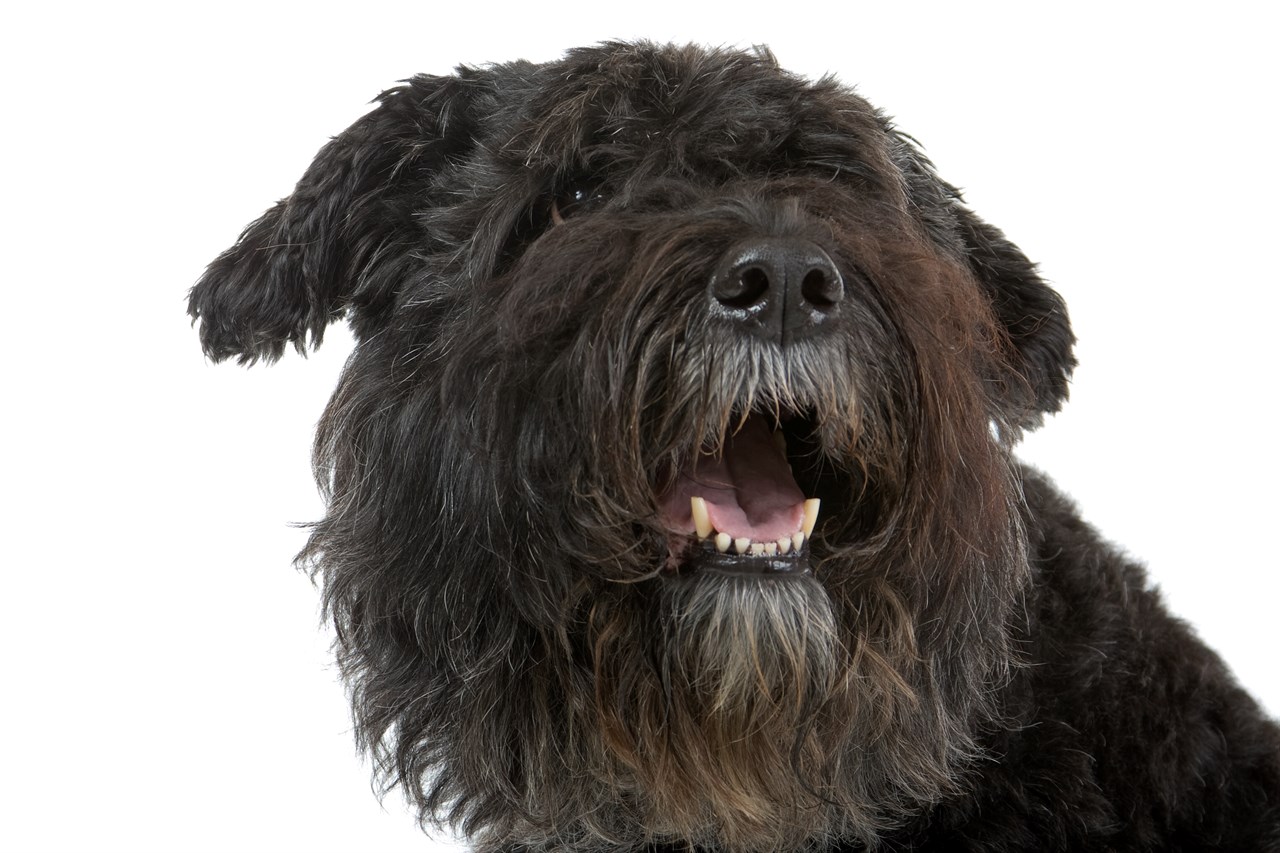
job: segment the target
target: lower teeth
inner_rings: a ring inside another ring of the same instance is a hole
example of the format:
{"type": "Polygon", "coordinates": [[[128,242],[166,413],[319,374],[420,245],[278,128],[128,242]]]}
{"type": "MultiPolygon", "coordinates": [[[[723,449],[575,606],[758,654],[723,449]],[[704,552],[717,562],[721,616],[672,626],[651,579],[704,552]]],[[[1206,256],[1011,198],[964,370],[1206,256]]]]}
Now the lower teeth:
{"type": "Polygon", "coordinates": [[[815,527],[820,503],[819,499],[805,500],[802,529],[789,536],[784,536],[775,541],[755,542],[746,537],[734,538],[727,533],[714,531],[710,521],[706,501],[700,497],[692,497],[691,502],[696,534],[699,540],[712,542],[719,553],[728,553],[731,546],[738,555],[749,553],[754,556],[785,554],[794,549],[798,552],[815,527]]]}
{"type": "Polygon", "coordinates": [[[776,541],[756,542],[746,538],[735,539],[724,533],[718,533],[712,538],[705,538],[698,540],[705,545],[713,546],[718,553],[730,553],[749,556],[771,556],[786,555],[792,552],[799,552],[807,540],[803,532],[798,532],[789,537],[782,537],[776,541]]]}

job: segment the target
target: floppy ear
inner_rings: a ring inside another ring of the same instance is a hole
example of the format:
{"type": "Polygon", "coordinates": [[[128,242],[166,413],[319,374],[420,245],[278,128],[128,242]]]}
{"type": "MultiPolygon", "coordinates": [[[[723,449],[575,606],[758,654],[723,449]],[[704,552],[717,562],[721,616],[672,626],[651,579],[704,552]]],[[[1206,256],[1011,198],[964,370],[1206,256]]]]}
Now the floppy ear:
{"type": "Polygon", "coordinates": [[[1044,414],[1057,411],[1068,396],[1068,383],[1076,362],[1072,351],[1075,342],[1064,301],[1039,275],[1032,261],[998,229],[984,222],[965,206],[959,190],[942,180],[909,137],[891,130],[894,158],[903,173],[909,200],[933,240],[950,253],[962,257],[989,297],[994,315],[1004,329],[1013,348],[1013,376],[999,377],[1001,397],[1007,402],[1014,425],[1030,429],[1040,424],[1044,414]]]}
{"type": "Polygon", "coordinates": [[[465,84],[459,78],[419,76],[378,96],[378,106],[322,148],[292,193],[245,229],[235,244],[212,263],[189,293],[188,313],[200,322],[200,340],[205,353],[216,362],[234,356],[242,363],[279,358],[287,342],[301,351],[319,345],[328,323],[348,312],[358,336],[376,326],[393,298],[396,283],[402,279],[416,235],[413,213],[439,164],[471,140],[465,84]]]}
{"type": "Polygon", "coordinates": [[[1020,427],[1033,428],[1042,422],[1044,414],[1058,411],[1067,398],[1069,379],[1077,362],[1072,351],[1075,341],[1063,300],[1038,274],[1034,266],[1017,246],[1008,240],[1000,230],[988,224],[960,205],[957,198],[956,206],[960,233],[971,269],[988,293],[995,316],[1003,326],[1018,356],[1015,383],[1004,390],[1020,408],[1020,427]]]}

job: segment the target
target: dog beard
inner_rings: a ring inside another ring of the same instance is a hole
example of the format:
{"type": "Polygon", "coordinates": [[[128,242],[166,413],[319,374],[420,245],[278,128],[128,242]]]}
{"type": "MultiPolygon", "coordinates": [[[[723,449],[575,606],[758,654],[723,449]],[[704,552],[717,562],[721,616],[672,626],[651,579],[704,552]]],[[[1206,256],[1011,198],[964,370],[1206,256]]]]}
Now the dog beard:
{"type": "Polygon", "coordinates": [[[928,684],[937,673],[914,653],[914,639],[892,594],[880,602],[879,613],[846,613],[812,574],[791,577],[729,576],[704,571],[662,585],[646,618],[597,604],[591,614],[597,709],[605,750],[615,756],[621,771],[609,784],[630,791],[637,822],[652,839],[685,839],[730,850],[792,849],[803,840],[859,837],[868,843],[923,802],[934,800],[949,788],[974,750],[965,725],[928,684]],[[877,623],[895,637],[854,637],[851,621],[872,629],[877,623]],[[650,654],[634,654],[642,644],[650,654]]]}
{"type": "Polygon", "coordinates": [[[648,801],[646,824],[674,837],[705,834],[708,826],[728,828],[741,844],[751,839],[754,847],[783,828],[796,828],[798,813],[813,810],[821,801],[821,711],[839,691],[844,654],[828,595],[812,578],[767,579],[702,573],[664,585],[656,601],[656,682],[645,684],[622,666],[611,672],[613,657],[605,633],[597,640],[595,665],[601,676],[597,698],[608,745],[633,772],[648,801]]]}

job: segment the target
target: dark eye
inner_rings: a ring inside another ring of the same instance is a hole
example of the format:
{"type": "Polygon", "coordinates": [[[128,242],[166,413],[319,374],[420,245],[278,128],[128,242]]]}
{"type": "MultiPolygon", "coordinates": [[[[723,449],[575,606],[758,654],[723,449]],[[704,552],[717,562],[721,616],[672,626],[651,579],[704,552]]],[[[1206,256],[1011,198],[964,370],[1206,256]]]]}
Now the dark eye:
{"type": "Polygon", "coordinates": [[[603,202],[605,197],[599,183],[588,181],[581,181],[570,185],[568,189],[554,197],[551,204],[550,214],[553,225],[562,225],[566,219],[578,214],[589,211],[603,202]]]}

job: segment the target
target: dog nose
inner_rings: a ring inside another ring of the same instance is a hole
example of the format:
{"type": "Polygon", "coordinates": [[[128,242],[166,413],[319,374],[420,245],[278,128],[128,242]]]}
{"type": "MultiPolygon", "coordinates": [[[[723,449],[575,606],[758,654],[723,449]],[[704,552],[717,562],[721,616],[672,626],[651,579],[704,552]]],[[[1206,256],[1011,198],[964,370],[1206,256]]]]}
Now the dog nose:
{"type": "Polygon", "coordinates": [[[745,327],[763,337],[783,340],[816,329],[834,317],[844,296],[843,278],[827,253],[814,243],[803,239],[780,238],[753,241],[737,245],[729,251],[714,275],[710,287],[713,312],[745,327]]]}

